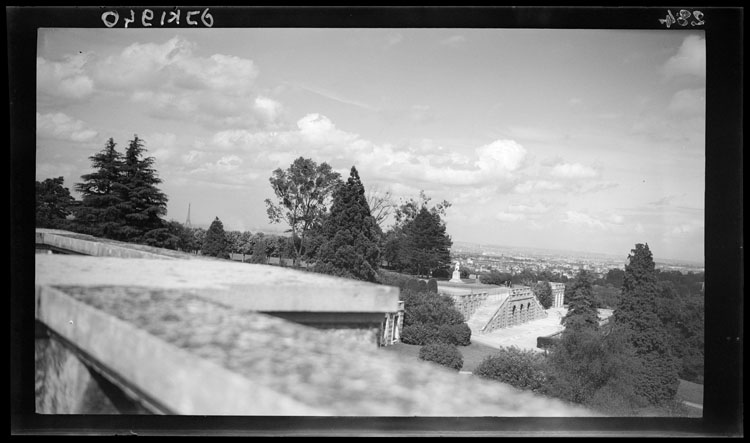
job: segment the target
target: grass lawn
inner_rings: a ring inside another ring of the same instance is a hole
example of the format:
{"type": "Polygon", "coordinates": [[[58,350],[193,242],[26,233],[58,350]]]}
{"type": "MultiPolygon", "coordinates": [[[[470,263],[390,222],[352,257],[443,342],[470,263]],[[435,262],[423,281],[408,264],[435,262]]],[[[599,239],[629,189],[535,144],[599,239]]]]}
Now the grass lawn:
{"type": "MultiPolygon", "coordinates": [[[[461,371],[473,372],[474,370],[486,356],[494,354],[497,349],[478,343],[472,343],[468,346],[457,346],[463,357],[464,363],[461,371]]],[[[392,352],[407,358],[412,358],[418,361],[419,349],[422,347],[418,345],[412,345],[401,343],[381,348],[384,352],[392,352]]]]}

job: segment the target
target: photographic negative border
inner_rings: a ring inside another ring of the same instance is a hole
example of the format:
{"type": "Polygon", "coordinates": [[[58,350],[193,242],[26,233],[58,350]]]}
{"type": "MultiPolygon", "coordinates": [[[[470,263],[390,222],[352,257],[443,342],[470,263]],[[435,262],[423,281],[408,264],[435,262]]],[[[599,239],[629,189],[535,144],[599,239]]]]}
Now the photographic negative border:
{"type": "MultiPolygon", "coordinates": [[[[739,7],[268,7],[210,7],[214,27],[294,27],[459,28],[648,29],[678,32],[680,24],[665,25],[668,10],[698,9],[702,12],[707,45],[705,211],[705,242],[706,286],[710,295],[706,299],[704,414],[702,419],[670,418],[431,418],[413,417],[374,418],[278,417],[44,416],[34,415],[33,381],[33,315],[34,253],[30,243],[34,236],[34,204],[32,199],[35,173],[35,71],[37,29],[41,27],[105,27],[101,17],[108,10],[118,10],[124,18],[132,8],[138,14],[147,7],[7,7],[11,164],[11,434],[189,435],[354,436],[729,436],[743,435],[742,357],[743,353],[743,193],[742,143],[743,139],[743,9],[739,7]]],[[[171,8],[150,7],[157,18],[171,8]]],[[[185,6],[185,10],[202,10],[206,7],[185,6]]],[[[142,27],[137,19],[131,26],[142,27]]]]}

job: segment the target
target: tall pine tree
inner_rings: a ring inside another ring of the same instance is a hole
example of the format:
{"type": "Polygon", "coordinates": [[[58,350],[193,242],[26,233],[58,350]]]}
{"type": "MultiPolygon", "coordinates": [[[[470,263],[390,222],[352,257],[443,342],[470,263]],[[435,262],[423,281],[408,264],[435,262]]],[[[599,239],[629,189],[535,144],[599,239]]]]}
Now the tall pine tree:
{"type": "Polygon", "coordinates": [[[124,225],[120,206],[122,199],[118,186],[121,182],[121,174],[123,162],[121,153],[117,152],[115,142],[110,137],[102,151],[90,157],[95,172],[81,176],[83,182],[75,184],[75,188],[82,196],[81,205],[77,207],[74,213],[76,230],[96,236],[116,239],[120,239],[120,228],[124,225]]]}
{"type": "Polygon", "coordinates": [[[326,239],[318,251],[318,262],[315,266],[317,270],[368,281],[375,281],[380,257],[380,251],[378,246],[379,230],[377,223],[371,214],[363,186],[356,168],[352,167],[347,182],[338,187],[334,193],[330,215],[326,218],[322,228],[322,232],[326,239]]]}
{"type": "Polygon", "coordinates": [[[167,196],[158,189],[157,185],[162,182],[153,167],[154,157],[144,157],[146,150],[143,140],[135,134],[125,153],[120,178],[120,183],[117,187],[121,201],[118,206],[124,217],[124,223],[120,230],[120,237],[128,241],[137,242],[143,242],[146,234],[154,230],[159,230],[159,233],[152,233],[147,238],[154,241],[162,237],[171,237],[166,224],[160,217],[166,214],[167,196]]]}
{"type": "Polygon", "coordinates": [[[206,232],[202,247],[202,252],[204,255],[222,258],[229,258],[228,249],[228,243],[222,223],[217,216],[206,232]]]}
{"type": "Polygon", "coordinates": [[[635,388],[637,394],[646,398],[653,404],[659,404],[673,399],[679,384],[678,375],[678,364],[671,351],[667,334],[657,314],[656,300],[659,296],[659,290],[653,258],[647,244],[636,244],[629,257],[629,262],[625,268],[621,298],[613,314],[614,326],[624,332],[634,348],[638,362],[635,388]]]}

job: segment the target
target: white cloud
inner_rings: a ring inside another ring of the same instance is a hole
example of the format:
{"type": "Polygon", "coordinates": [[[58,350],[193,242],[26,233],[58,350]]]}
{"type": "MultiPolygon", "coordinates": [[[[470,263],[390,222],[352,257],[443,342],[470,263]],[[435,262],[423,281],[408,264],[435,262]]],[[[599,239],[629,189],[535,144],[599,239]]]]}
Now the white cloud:
{"type": "Polygon", "coordinates": [[[475,164],[480,171],[487,172],[493,172],[500,175],[504,172],[513,172],[517,170],[521,167],[526,156],[527,151],[519,144],[512,140],[497,140],[489,144],[482,146],[476,149],[476,154],[479,157],[475,164]]]}
{"type": "Polygon", "coordinates": [[[679,237],[691,235],[697,232],[701,232],[704,228],[703,222],[699,221],[692,221],[690,222],[682,223],[671,227],[667,232],[667,235],[673,237],[679,237]]]}
{"type": "Polygon", "coordinates": [[[527,194],[536,191],[549,191],[560,190],[564,187],[561,183],[544,180],[530,180],[517,184],[514,188],[515,193],[527,194]]]}
{"type": "Polygon", "coordinates": [[[551,175],[559,178],[570,179],[593,178],[599,175],[597,171],[587,166],[577,163],[563,163],[554,166],[551,171],[551,175]]]}
{"type": "Polygon", "coordinates": [[[704,87],[699,89],[684,89],[676,92],[669,103],[668,108],[671,112],[682,114],[694,114],[703,115],[705,112],[705,95],[706,91],[704,87]]]}
{"type": "Polygon", "coordinates": [[[143,139],[146,143],[145,147],[147,148],[152,156],[161,161],[165,161],[171,159],[175,153],[177,137],[175,133],[155,133],[144,135],[143,139]]]}
{"type": "Polygon", "coordinates": [[[689,35],[684,40],[681,46],[676,54],[668,59],[662,68],[663,75],[668,79],[680,76],[693,76],[701,78],[705,78],[706,74],[706,47],[705,38],[695,35],[689,35]]]}
{"type": "Polygon", "coordinates": [[[621,215],[617,214],[613,214],[609,216],[609,222],[615,224],[623,224],[624,220],[624,217],[621,215]]]}
{"type": "Polygon", "coordinates": [[[504,212],[499,212],[495,214],[495,218],[500,221],[507,222],[518,221],[523,220],[527,217],[523,214],[504,212]]]}
{"type": "Polygon", "coordinates": [[[258,70],[252,61],[231,55],[215,54],[208,57],[201,57],[193,54],[194,44],[180,37],[175,37],[163,43],[135,43],[125,48],[118,54],[110,56],[96,63],[93,72],[98,84],[114,89],[129,89],[138,88],[158,91],[162,89],[179,90],[200,90],[209,89],[213,91],[242,95],[249,93],[258,74],[258,70]]]}
{"type": "Polygon", "coordinates": [[[371,180],[391,183],[407,179],[415,183],[436,183],[443,187],[453,186],[462,187],[503,183],[508,184],[519,174],[527,152],[521,145],[511,140],[499,140],[462,153],[441,148],[429,140],[416,141],[399,147],[389,144],[377,144],[362,138],[358,134],[341,130],[326,116],[312,112],[297,120],[297,130],[276,131],[228,130],[216,132],[200,150],[231,152],[240,152],[253,155],[252,160],[253,167],[259,170],[266,169],[285,168],[295,158],[301,156],[324,160],[334,168],[347,171],[354,163],[359,169],[369,171],[371,180]]]}
{"type": "Polygon", "coordinates": [[[90,141],[95,138],[98,134],[95,130],[88,128],[84,122],[73,118],[63,113],[53,113],[41,114],[36,112],[36,121],[37,133],[38,137],[77,142],[85,142],[90,141]]]}
{"type": "Polygon", "coordinates": [[[229,171],[236,170],[243,162],[241,158],[235,155],[231,155],[222,157],[216,162],[216,166],[219,170],[224,172],[229,171]]]}
{"type": "Polygon", "coordinates": [[[76,169],[72,164],[56,162],[52,163],[42,162],[44,163],[36,163],[36,180],[41,181],[49,178],[64,177],[63,187],[68,188],[73,193],[75,192],[74,187],[74,180],[78,177],[73,173],[76,169]]]}
{"type": "Polygon", "coordinates": [[[538,202],[532,205],[518,204],[520,205],[512,205],[508,207],[509,211],[514,212],[527,213],[540,214],[548,212],[551,208],[548,206],[541,203],[542,202],[538,202]]]}
{"type": "Polygon", "coordinates": [[[198,55],[195,44],[181,37],[174,37],[162,43],[134,43],[111,55],[83,54],[68,56],[60,63],[37,58],[38,90],[40,94],[71,99],[80,99],[98,92],[112,92],[126,96],[141,106],[142,112],[157,118],[188,121],[212,128],[263,128],[275,125],[281,111],[281,104],[270,97],[258,95],[254,88],[259,71],[255,63],[248,59],[226,54],[198,55]]]}
{"type": "Polygon", "coordinates": [[[275,121],[279,116],[281,112],[281,103],[272,99],[267,97],[260,96],[255,99],[254,105],[256,109],[270,121],[275,121]]]}
{"type": "Polygon", "coordinates": [[[89,57],[87,54],[79,54],[75,55],[67,55],[62,62],[49,61],[37,56],[37,64],[36,68],[37,78],[37,91],[42,94],[68,99],[82,99],[90,95],[94,90],[94,82],[90,76],[85,72],[89,57]]]}
{"type": "Polygon", "coordinates": [[[580,225],[592,228],[606,229],[606,225],[602,221],[587,214],[575,211],[566,211],[565,216],[563,222],[576,225],[580,225]]]}
{"type": "Polygon", "coordinates": [[[189,152],[181,156],[182,161],[186,164],[193,164],[199,161],[205,157],[206,153],[202,151],[196,150],[190,150],[189,152]]]}

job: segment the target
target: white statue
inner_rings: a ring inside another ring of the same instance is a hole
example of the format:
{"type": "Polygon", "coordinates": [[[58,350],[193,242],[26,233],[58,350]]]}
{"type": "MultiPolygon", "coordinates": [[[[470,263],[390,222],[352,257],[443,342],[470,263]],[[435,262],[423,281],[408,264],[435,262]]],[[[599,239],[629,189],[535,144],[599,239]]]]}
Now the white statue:
{"type": "Polygon", "coordinates": [[[458,283],[462,283],[462,281],[460,277],[460,263],[456,260],[453,273],[450,282],[458,283]]]}

